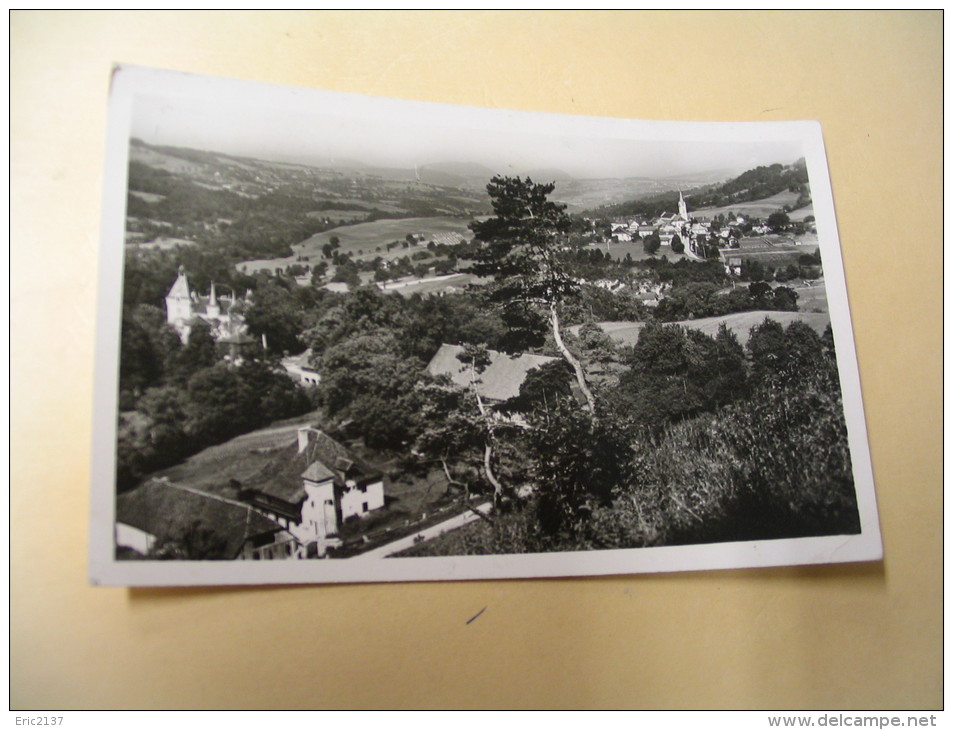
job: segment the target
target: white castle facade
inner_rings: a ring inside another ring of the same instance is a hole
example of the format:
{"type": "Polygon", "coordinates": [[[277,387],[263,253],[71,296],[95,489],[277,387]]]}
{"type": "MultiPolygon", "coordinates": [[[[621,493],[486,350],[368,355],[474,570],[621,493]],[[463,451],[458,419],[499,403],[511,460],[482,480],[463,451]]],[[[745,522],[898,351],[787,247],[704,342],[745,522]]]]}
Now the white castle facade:
{"type": "Polygon", "coordinates": [[[184,268],[180,267],[178,275],[166,297],[167,322],[175,328],[183,343],[187,343],[194,324],[198,321],[205,322],[210,328],[212,337],[221,342],[242,341],[249,339],[244,318],[244,309],[251,301],[251,293],[247,292],[244,298],[238,299],[232,290],[228,296],[218,297],[213,281],[208,296],[201,296],[191,289],[184,268]]]}

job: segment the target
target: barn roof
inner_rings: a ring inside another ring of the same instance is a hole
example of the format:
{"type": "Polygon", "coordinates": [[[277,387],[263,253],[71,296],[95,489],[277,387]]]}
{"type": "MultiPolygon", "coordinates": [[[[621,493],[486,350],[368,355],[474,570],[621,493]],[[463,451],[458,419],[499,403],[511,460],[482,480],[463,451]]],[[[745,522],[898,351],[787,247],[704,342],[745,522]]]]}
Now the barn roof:
{"type": "Polygon", "coordinates": [[[282,530],[278,524],[242,504],[162,481],[152,480],[116,498],[116,521],[139,529],[159,539],[180,539],[190,528],[208,529],[221,544],[221,557],[227,559],[237,558],[247,538],[282,530]]]}
{"type": "MultiPolygon", "coordinates": [[[[503,401],[517,396],[528,372],[556,359],[551,357],[528,354],[522,354],[514,357],[494,350],[487,350],[491,363],[483,372],[475,376],[478,381],[475,386],[480,395],[488,400],[503,401]]],[[[457,355],[463,352],[463,346],[443,344],[427,366],[427,372],[434,376],[448,375],[455,384],[462,388],[470,387],[473,375],[472,368],[458,359],[457,355]]]]}

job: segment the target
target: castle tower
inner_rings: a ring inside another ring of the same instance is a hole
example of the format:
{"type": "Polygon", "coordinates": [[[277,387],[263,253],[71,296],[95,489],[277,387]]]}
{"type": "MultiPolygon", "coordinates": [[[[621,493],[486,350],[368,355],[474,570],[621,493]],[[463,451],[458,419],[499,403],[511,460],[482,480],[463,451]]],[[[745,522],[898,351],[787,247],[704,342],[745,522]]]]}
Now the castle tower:
{"type": "Polygon", "coordinates": [[[166,296],[167,322],[173,326],[186,323],[192,318],[192,306],[190,289],[184,267],[180,266],[177,278],[166,296]]]}

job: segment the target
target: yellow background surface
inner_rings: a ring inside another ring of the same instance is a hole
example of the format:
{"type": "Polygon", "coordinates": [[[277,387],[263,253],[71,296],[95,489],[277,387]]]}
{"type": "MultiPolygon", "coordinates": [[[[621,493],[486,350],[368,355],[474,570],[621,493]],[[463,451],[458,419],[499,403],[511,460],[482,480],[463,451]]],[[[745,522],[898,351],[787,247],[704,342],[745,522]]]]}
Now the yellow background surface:
{"type": "Polygon", "coordinates": [[[941,13],[697,12],[294,12],[290,13],[142,12],[13,12],[11,18],[11,278],[12,282],[11,701],[13,709],[94,708],[590,708],[933,709],[941,706],[941,13]],[[91,588],[85,580],[95,301],[107,87],[112,62],[402,98],[549,112],[672,120],[820,120],[823,124],[852,312],[886,554],[884,563],[607,578],[430,584],[184,589],[91,588]]]}

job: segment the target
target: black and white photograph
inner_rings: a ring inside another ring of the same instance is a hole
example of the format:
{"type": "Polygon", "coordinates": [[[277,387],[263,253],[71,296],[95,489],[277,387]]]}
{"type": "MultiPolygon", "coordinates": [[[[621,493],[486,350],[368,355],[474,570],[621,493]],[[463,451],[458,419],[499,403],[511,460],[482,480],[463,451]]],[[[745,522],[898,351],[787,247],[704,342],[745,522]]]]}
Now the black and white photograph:
{"type": "Polygon", "coordinates": [[[613,574],[877,560],[882,552],[860,387],[822,130],[816,122],[668,122],[557,115],[394,100],[119,66],[113,73],[103,202],[90,555],[90,580],[104,586],[443,580],[613,574]]]}

